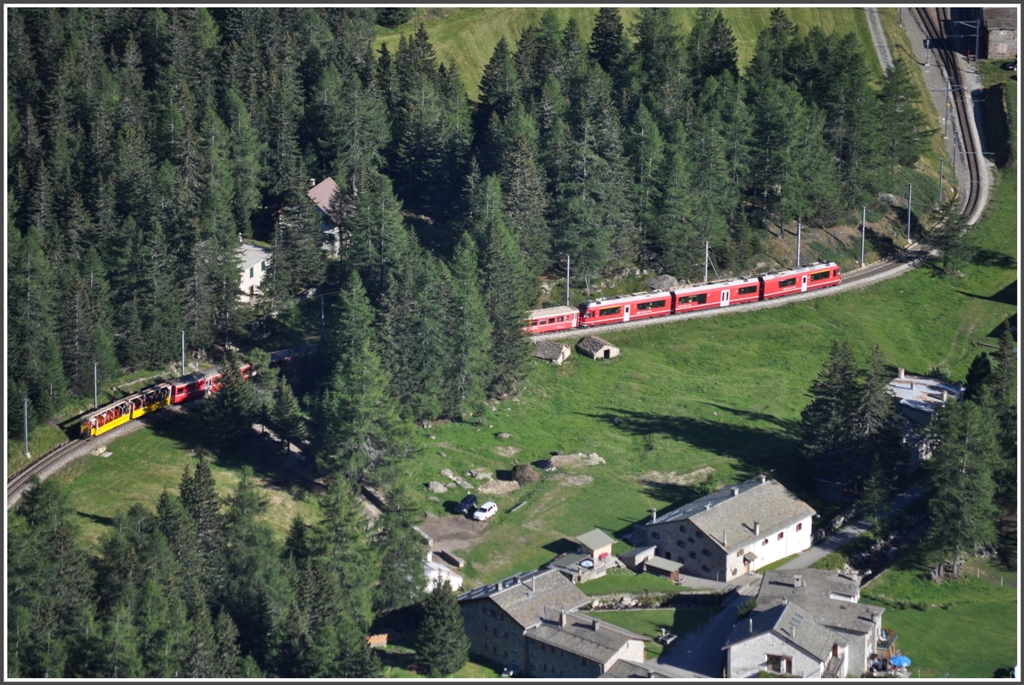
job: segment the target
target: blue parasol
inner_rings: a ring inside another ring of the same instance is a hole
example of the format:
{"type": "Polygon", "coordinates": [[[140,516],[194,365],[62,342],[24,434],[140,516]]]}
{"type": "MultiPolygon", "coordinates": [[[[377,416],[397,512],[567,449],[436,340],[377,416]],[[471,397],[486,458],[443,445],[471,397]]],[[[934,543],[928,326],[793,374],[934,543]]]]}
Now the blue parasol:
{"type": "Polygon", "coordinates": [[[889,659],[889,661],[893,666],[900,667],[909,667],[911,664],[911,660],[907,657],[903,655],[898,655],[889,659]]]}

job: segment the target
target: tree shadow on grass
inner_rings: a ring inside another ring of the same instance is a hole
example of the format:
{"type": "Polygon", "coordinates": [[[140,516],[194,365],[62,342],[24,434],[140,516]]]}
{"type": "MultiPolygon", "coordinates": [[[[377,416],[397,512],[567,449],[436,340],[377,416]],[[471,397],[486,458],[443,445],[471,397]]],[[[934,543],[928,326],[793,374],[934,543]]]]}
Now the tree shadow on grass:
{"type": "Polygon", "coordinates": [[[316,481],[317,475],[309,458],[304,461],[298,459],[294,453],[284,453],[280,444],[268,435],[252,431],[244,439],[230,445],[219,448],[206,439],[203,432],[197,429],[198,413],[194,407],[188,412],[166,412],[161,416],[156,414],[150,426],[156,435],[173,440],[180,447],[197,453],[203,451],[212,456],[214,463],[224,468],[238,470],[245,466],[251,466],[255,477],[263,481],[267,487],[285,490],[301,488],[309,492],[317,492],[322,488],[316,481]]]}
{"type": "Polygon", "coordinates": [[[76,511],[77,515],[83,518],[104,526],[112,528],[115,524],[114,518],[93,514],[81,511],[76,511]]]}
{"type": "Polygon", "coordinates": [[[578,544],[566,538],[560,538],[543,546],[543,549],[550,551],[557,556],[566,553],[576,553],[579,548],[578,544]]]}
{"type": "Polygon", "coordinates": [[[1017,266],[1017,260],[1011,255],[987,249],[977,249],[970,260],[975,265],[980,266],[995,267],[1000,269],[1009,271],[1016,270],[1017,266]]]}

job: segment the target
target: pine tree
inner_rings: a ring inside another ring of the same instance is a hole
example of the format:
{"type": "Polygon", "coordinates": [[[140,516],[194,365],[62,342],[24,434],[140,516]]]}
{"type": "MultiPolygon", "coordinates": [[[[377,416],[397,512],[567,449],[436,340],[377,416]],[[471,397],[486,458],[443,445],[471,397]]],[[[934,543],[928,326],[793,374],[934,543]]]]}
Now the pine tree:
{"type": "Polygon", "coordinates": [[[953,577],[958,577],[966,557],[996,541],[993,469],[998,458],[997,425],[991,414],[973,402],[949,402],[940,409],[937,420],[929,430],[930,438],[937,443],[931,461],[935,490],[929,502],[930,529],[925,541],[926,548],[932,553],[933,579],[942,579],[948,569],[953,577]]]}
{"type": "Polygon", "coordinates": [[[699,89],[709,77],[717,77],[727,71],[731,72],[734,77],[738,77],[736,41],[730,26],[720,10],[713,10],[709,8],[699,8],[697,12],[692,29],[685,42],[690,65],[690,75],[695,89],[699,89]]]}
{"type": "Polygon", "coordinates": [[[897,56],[885,73],[881,88],[877,94],[879,108],[875,111],[878,118],[878,147],[879,161],[889,173],[894,173],[897,166],[911,167],[926,149],[928,138],[933,132],[926,128],[925,118],[919,108],[920,100],[916,89],[911,86],[909,67],[903,58],[897,56]]]}
{"type": "Polygon", "coordinates": [[[589,47],[589,55],[604,71],[614,78],[623,68],[628,55],[628,46],[618,8],[612,7],[601,7],[597,13],[589,47]]]}
{"type": "Polygon", "coordinates": [[[416,643],[417,661],[423,670],[433,677],[450,677],[468,662],[470,640],[465,630],[460,608],[454,592],[445,578],[436,585],[423,601],[421,622],[418,630],[416,643]]]}
{"type": "Polygon", "coordinates": [[[933,212],[930,218],[932,227],[928,234],[930,240],[941,253],[942,274],[956,274],[958,269],[971,259],[976,249],[972,227],[968,223],[968,217],[960,212],[957,206],[958,200],[951,198],[933,212]]]}
{"type": "Polygon", "coordinates": [[[287,380],[284,375],[280,375],[275,393],[273,406],[270,416],[271,425],[281,438],[286,451],[290,449],[291,443],[298,443],[307,436],[305,417],[293,392],[287,380]]]}
{"type": "Polygon", "coordinates": [[[236,443],[250,432],[257,417],[257,406],[255,392],[251,384],[247,383],[242,375],[239,361],[230,354],[221,367],[220,388],[207,399],[202,409],[203,420],[208,427],[211,440],[220,447],[236,443]]]}
{"type": "Polygon", "coordinates": [[[854,474],[856,436],[853,420],[856,415],[859,390],[856,376],[857,372],[852,351],[847,344],[833,341],[830,351],[823,364],[821,371],[809,390],[812,401],[801,413],[800,433],[802,437],[803,453],[810,472],[817,477],[829,479],[846,478],[854,474]]]}
{"type": "Polygon", "coordinates": [[[382,615],[406,607],[419,601],[424,594],[425,577],[422,571],[424,555],[422,539],[407,519],[408,507],[398,504],[402,496],[397,492],[388,492],[388,507],[377,520],[378,526],[375,532],[375,545],[384,561],[373,594],[373,609],[375,615],[382,615]]]}
{"type": "Polygon", "coordinates": [[[266,144],[257,139],[252,124],[250,114],[243,100],[234,90],[230,89],[224,95],[225,122],[228,132],[228,155],[230,170],[230,176],[233,180],[233,191],[231,195],[231,211],[234,218],[235,231],[249,237],[252,235],[252,217],[260,204],[260,178],[262,174],[260,163],[266,152],[266,144]]]}
{"type": "MultiPolygon", "coordinates": [[[[476,128],[481,134],[495,115],[500,123],[513,113],[519,101],[517,78],[514,62],[506,38],[502,36],[495,47],[491,57],[484,69],[480,85],[480,99],[476,114],[476,128]]],[[[485,168],[485,174],[493,170],[485,168]]]]}
{"type": "Polygon", "coordinates": [[[474,414],[482,416],[486,390],[491,374],[491,324],[480,289],[476,246],[468,234],[464,234],[454,253],[451,265],[453,306],[450,310],[452,318],[448,327],[452,337],[450,349],[447,356],[451,363],[445,376],[452,389],[447,395],[452,403],[443,410],[446,415],[464,417],[474,414]]]}

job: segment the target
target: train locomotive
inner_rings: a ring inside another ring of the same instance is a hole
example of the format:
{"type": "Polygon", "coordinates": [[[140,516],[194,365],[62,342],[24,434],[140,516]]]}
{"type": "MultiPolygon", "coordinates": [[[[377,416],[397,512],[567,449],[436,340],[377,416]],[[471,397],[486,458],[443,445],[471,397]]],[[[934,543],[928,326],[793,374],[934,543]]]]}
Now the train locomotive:
{"type": "Polygon", "coordinates": [[[655,290],[587,301],[576,308],[564,306],[535,310],[528,313],[526,323],[522,330],[531,335],[633,321],[657,317],[768,300],[818,289],[839,285],[842,278],[840,266],[832,262],[821,262],[802,267],[772,272],[746,278],[735,278],[681,287],[666,291],[655,290]]]}

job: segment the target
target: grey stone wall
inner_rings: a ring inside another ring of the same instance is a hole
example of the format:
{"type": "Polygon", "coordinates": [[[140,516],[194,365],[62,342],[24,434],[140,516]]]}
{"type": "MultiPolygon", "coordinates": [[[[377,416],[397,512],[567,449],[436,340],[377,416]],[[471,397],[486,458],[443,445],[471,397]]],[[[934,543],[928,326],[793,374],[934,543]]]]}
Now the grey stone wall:
{"type": "Polygon", "coordinates": [[[470,653],[482,655],[504,666],[510,666],[525,671],[527,667],[526,645],[522,627],[488,598],[473,601],[463,602],[461,606],[465,629],[470,639],[470,653]],[[493,611],[494,615],[486,614],[493,611]]]}

